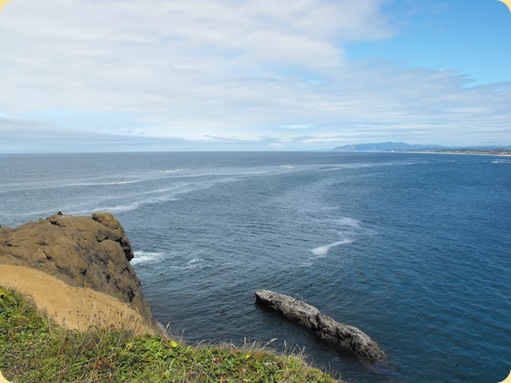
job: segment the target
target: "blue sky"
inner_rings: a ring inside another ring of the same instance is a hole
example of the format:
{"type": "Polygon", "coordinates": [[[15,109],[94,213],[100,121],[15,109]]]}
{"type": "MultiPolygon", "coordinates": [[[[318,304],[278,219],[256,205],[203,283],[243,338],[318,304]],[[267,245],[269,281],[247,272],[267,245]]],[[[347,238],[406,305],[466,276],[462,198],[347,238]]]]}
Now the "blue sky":
{"type": "Polygon", "coordinates": [[[0,13],[0,153],[33,152],[191,150],[320,150],[348,144],[389,141],[450,145],[511,145],[511,48],[511,13],[504,3],[494,0],[290,0],[196,0],[189,2],[166,0],[11,0],[0,13]]]}

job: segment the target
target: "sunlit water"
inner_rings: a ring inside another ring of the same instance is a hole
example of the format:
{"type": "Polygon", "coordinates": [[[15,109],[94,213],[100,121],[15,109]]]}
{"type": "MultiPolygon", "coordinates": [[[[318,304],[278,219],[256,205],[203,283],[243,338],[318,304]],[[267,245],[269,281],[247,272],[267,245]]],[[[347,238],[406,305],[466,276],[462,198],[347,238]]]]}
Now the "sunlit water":
{"type": "Polygon", "coordinates": [[[511,366],[511,289],[508,281],[511,270],[511,159],[500,157],[399,154],[296,153],[161,153],[151,154],[22,155],[0,156],[0,225],[13,226],[53,214],[60,209],[66,214],[89,215],[92,211],[105,210],[114,213],[125,227],[137,257],[132,261],[157,319],[191,343],[214,340],[272,342],[273,349],[304,349],[313,364],[358,382],[496,382],[505,379],[511,366]],[[262,288],[282,292],[306,301],[335,319],[361,328],[376,340],[389,357],[383,363],[369,364],[328,349],[299,327],[254,304],[254,291],[262,288]]]}

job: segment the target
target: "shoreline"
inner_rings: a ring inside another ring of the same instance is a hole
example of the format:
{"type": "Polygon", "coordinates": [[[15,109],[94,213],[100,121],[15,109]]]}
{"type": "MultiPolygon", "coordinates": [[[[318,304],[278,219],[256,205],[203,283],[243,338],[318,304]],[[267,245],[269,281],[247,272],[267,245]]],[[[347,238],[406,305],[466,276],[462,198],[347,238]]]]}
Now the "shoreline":
{"type": "Polygon", "coordinates": [[[425,152],[419,151],[415,152],[405,152],[405,153],[428,154],[436,154],[457,155],[469,155],[484,156],[507,157],[511,157],[511,151],[494,152],[492,151],[481,151],[459,150],[461,151],[453,150],[448,151],[432,152],[423,151],[425,152]]]}
{"type": "MultiPolygon", "coordinates": [[[[506,157],[511,157],[511,151],[484,151],[462,150],[434,151],[415,151],[393,150],[385,150],[379,151],[376,150],[372,151],[346,151],[342,153],[378,153],[401,154],[427,154],[436,155],[434,154],[443,155],[468,155],[483,156],[506,157]]],[[[336,152],[341,152],[340,150],[336,152]]]]}

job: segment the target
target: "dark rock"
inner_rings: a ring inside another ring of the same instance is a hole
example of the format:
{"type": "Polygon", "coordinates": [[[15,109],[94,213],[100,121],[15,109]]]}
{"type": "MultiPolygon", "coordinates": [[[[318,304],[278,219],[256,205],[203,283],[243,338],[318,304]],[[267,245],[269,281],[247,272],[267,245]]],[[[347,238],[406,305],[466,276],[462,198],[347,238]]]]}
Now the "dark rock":
{"type": "Polygon", "coordinates": [[[103,212],[99,212],[97,213],[93,213],[92,218],[95,221],[101,224],[112,231],[118,235],[115,238],[111,236],[111,233],[99,232],[97,238],[101,242],[106,239],[114,240],[118,242],[123,250],[128,261],[132,260],[134,256],[128,237],[126,236],[123,228],[116,218],[111,214],[103,212]]]}
{"type": "Polygon", "coordinates": [[[385,354],[372,339],[358,328],[337,322],[333,319],[323,314],[315,307],[286,295],[266,290],[260,290],[255,293],[257,302],[277,311],[289,319],[307,328],[324,340],[339,349],[349,351],[362,358],[372,360],[384,359],[385,354]]]}
{"type": "Polygon", "coordinates": [[[132,248],[123,228],[114,216],[108,213],[94,213],[92,217],[77,217],[58,214],[14,228],[0,228],[0,264],[27,266],[54,276],[72,286],[87,287],[113,296],[135,309],[145,318],[154,323],[150,307],[143,296],[140,283],[129,261],[134,258],[132,248]]]}

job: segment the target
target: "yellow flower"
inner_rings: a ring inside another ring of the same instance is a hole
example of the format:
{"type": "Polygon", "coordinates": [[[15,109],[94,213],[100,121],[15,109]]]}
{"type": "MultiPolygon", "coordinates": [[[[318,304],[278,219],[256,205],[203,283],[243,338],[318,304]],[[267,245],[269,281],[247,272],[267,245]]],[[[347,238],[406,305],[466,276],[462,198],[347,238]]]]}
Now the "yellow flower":
{"type": "Polygon", "coordinates": [[[176,348],[178,347],[178,343],[173,340],[170,342],[170,344],[172,348],[176,348]]]}

